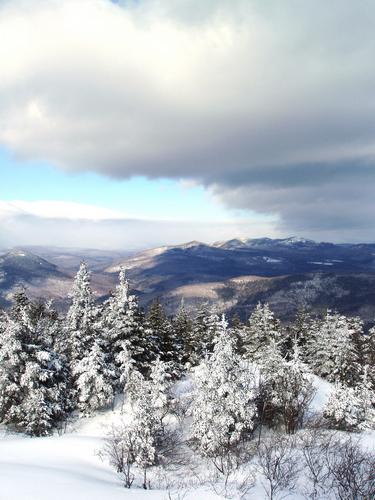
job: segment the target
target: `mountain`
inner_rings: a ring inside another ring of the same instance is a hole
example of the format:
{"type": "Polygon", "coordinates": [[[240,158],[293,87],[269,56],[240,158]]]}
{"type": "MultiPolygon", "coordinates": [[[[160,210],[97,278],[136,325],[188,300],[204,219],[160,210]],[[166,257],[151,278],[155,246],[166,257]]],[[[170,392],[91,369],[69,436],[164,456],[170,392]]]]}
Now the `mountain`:
{"type": "Polygon", "coordinates": [[[215,303],[221,311],[239,312],[245,318],[259,300],[270,302],[281,317],[287,318],[302,306],[318,310],[328,306],[352,314],[360,314],[367,322],[375,318],[375,296],[373,292],[375,283],[375,244],[333,244],[292,237],[284,239],[234,239],[209,245],[195,241],[181,245],[161,247],[141,252],[106,269],[106,273],[117,273],[121,266],[126,267],[131,280],[144,304],[159,296],[171,312],[175,310],[183,298],[186,305],[192,307],[203,301],[215,303]]]}
{"type": "MultiPolygon", "coordinates": [[[[25,248],[19,249],[13,249],[0,256],[0,305],[7,306],[11,303],[12,294],[22,288],[26,289],[29,296],[36,298],[42,298],[53,299],[56,307],[60,309],[66,309],[69,300],[68,296],[72,283],[72,279],[85,255],[85,251],[64,251],[60,249],[51,249],[44,247],[38,247],[38,251],[44,255],[42,257],[25,248]]],[[[105,256],[99,256],[98,252],[91,250],[87,252],[89,265],[95,270],[92,277],[93,287],[99,297],[103,296],[116,285],[116,276],[101,272],[103,267],[113,261],[114,257],[110,252],[105,256]],[[104,262],[100,265],[100,257],[104,262]]],[[[123,256],[125,253],[116,253],[116,257],[123,256]]]]}
{"type": "Polygon", "coordinates": [[[239,312],[243,318],[247,317],[258,301],[268,301],[281,318],[287,319],[302,306],[318,311],[328,307],[349,314],[357,314],[367,321],[372,321],[375,316],[375,244],[335,244],[292,237],[283,239],[260,238],[256,239],[235,239],[209,244],[193,241],[181,245],[165,246],[134,253],[123,251],[110,252],[80,249],[62,249],[46,247],[15,249],[0,256],[0,303],[8,305],[12,293],[20,286],[25,286],[32,297],[53,298],[58,308],[66,309],[73,277],[82,259],[86,260],[92,271],[92,285],[97,297],[104,300],[110,290],[116,285],[118,271],[122,265],[127,268],[132,287],[139,296],[141,304],[145,306],[156,297],[160,297],[171,313],[175,311],[183,298],[187,307],[194,307],[203,302],[215,303],[219,311],[239,312]]]}

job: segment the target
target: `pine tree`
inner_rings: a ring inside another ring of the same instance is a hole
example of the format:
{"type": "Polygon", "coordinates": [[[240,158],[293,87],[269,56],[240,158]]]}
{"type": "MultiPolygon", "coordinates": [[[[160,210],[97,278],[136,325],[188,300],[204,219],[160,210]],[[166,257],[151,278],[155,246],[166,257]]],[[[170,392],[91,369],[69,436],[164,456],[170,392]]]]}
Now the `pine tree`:
{"type": "Polygon", "coordinates": [[[314,372],[332,382],[339,382],[351,385],[355,385],[358,380],[359,369],[359,355],[355,339],[356,335],[362,335],[362,321],[358,318],[348,318],[342,315],[332,313],[328,311],[324,319],[316,324],[313,335],[307,344],[309,362],[314,372]]]}
{"type": "Polygon", "coordinates": [[[47,435],[58,422],[65,418],[69,406],[68,375],[64,360],[53,349],[53,332],[55,328],[56,317],[51,311],[50,307],[39,304],[33,304],[22,294],[17,294],[16,302],[8,318],[0,349],[0,357],[2,361],[0,368],[0,404],[2,420],[32,435],[47,435]]]}
{"type": "Polygon", "coordinates": [[[65,419],[69,408],[68,389],[68,372],[59,355],[46,346],[40,345],[33,345],[33,352],[25,366],[25,371],[20,379],[23,395],[22,401],[18,409],[17,422],[17,426],[28,434],[40,436],[49,434],[57,424],[65,419]]]}
{"type": "Polygon", "coordinates": [[[192,347],[193,355],[192,365],[198,364],[207,354],[212,352],[213,350],[216,333],[219,328],[220,318],[207,304],[201,304],[197,312],[192,325],[193,330],[192,335],[192,347]]]}
{"type": "Polygon", "coordinates": [[[99,317],[99,310],[95,303],[90,284],[90,274],[84,261],[82,262],[75,278],[70,296],[72,303],[67,314],[65,324],[65,351],[69,358],[72,369],[74,369],[75,365],[85,357],[87,353],[91,348],[98,333],[96,328],[99,317]]]}
{"type": "Polygon", "coordinates": [[[300,348],[300,355],[305,359],[307,354],[306,351],[306,346],[314,333],[314,328],[315,324],[310,314],[304,309],[299,309],[295,318],[286,328],[286,336],[283,348],[284,354],[291,355],[295,344],[300,348]]]}
{"type": "Polygon", "coordinates": [[[195,391],[192,412],[193,417],[192,432],[192,438],[195,443],[200,454],[212,460],[215,466],[224,473],[230,459],[230,453],[238,447],[245,434],[252,431],[257,411],[255,403],[256,395],[255,380],[240,357],[235,352],[235,339],[227,327],[227,322],[223,316],[216,338],[213,351],[196,370],[195,377],[195,391]]]}
{"type": "Polygon", "coordinates": [[[113,379],[115,374],[113,366],[109,361],[108,356],[103,350],[102,346],[99,340],[95,340],[91,348],[87,353],[75,366],[73,370],[73,374],[76,379],[76,384],[78,400],[78,408],[85,414],[89,415],[96,410],[103,408],[109,405],[113,402],[114,395],[113,384],[113,379]]]}
{"type": "Polygon", "coordinates": [[[177,345],[177,349],[180,353],[180,357],[182,365],[188,367],[194,364],[194,355],[195,347],[194,343],[192,323],[185,309],[183,300],[182,299],[180,307],[174,319],[173,318],[172,326],[176,340],[177,345]]]}
{"type": "Polygon", "coordinates": [[[179,339],[178,339],[171,323],[167,317],[164,309],[159,300],[155,300],[151,305],[146,318],[146,329],[148,336],[156,340],[156,351],[153,357],[154,360],[158,355],[163,362],[169,363],[174,377],[177,377],[181,370],[181,348],[179,339]]]}
{"type": "Polygon", "coordinates": [[[165,415],[167,380],[164,364],[158,359],[153,365],[151,380],[146,380],[141,373],[136,370],[131,371],[129,379],[125,389],[131,408],[130,419],[123,429],[123,442],[130,457],[131,463],[137,465],[143,472],[143,488],[148,489],[147,476],[147,471],[150,466],[155,465],[161,460],[161,444],[163,440],[164,432],[163,420],[165,415]]]}
{"type": "Polygon", "coordinates": [[[152,402],[151,402],[156,414],[162,428],[164,428],[164,420],[170,411],[171,401],[171,396],[170,392],[172,384],[170,371],[168,365],[158,358],[152,363],[150,375],[150,389],[152,402]]]}
{"type": "Polygon", "coordinates": [[[262,407],[260,412],[263,421],[267,422],[271,425],[277,425],[281,420],[287,433],[295,433],[298,428],[302,426],[303,417],[311,401],[315,391],[312,378],[305,364],[301,360],[300,351],[296,341],[293,347],[292,354],[289,360],[283,356],[280,350],[280,346],[273,340],[268,347],[262,351],[262,356],[259,360],[259,364],[262,383],[261,398],[262,407]]]}
{"type": "Polygon", "coordinates": [[[116,370],[116,384],[118,388],[123,389],[124,371],[128,362],[131,360],[142,373],[146,373],[149,368],[149,364],[151,360],[148,343],[143,326],[143,319],[138,304],[136,296],[129,293],[129,283],[126,277],[125,269],[121,268],[119,276],[119,284],[116,288],[112,297],[105,303],[103,323],[104,337],[106,341],[112,362],[116,370]]]}
{"type": "Polygon", "coordinates": [[[22,400],[22,391],[20,381],[22,374],[24,371],[27,358],[27,354],[25,346],[25,332],[22,323],[18,322],[12,318],[8,318],[1,340],[0,353],[0,419],[5,423],[11,423],[14,419],[14,413],[18,411],[19,406],[22,400]]]}
{"type": "Polygon", "coordinates": [[[360,347],[361,357],[360,361],[362,366],[368,365],[367,374],[367,379],[370,386],[375,392],[375,326],[369,330],[367,334],[360,337],[360,347]]]}
{"type": "Polygon", "coordinates": [[[249,320],[249,324],[243,329],[243,348],[245,357],[251,360],[255,360],[262,356],[262,350],[266,348],[268,344],[272,341],[280,344],[282,340],[282,336],[281,332],[280,323],[275,317],[267,304],[258,303],[249,320]]]}

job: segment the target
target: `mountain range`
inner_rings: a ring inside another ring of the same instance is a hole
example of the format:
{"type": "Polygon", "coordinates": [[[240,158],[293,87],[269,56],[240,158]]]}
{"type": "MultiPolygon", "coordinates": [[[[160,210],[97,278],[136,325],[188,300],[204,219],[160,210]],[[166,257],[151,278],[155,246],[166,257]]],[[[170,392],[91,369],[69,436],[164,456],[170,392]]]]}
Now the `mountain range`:
{"type": "Polygon", "coordinates": [[[53,298],[59,308],[67,307],[67,297],[73,277],[81,260],[86,260],[92,271],[93,287],[98,297],[103,300],[115,285],[120,267],[124,266],[127,270],[130,281],[142,304],[147,305],[153,298],[160,297],[170,312],[176,311],[183,298],[186,307],[192,308],[203,302],[215,303],[218,311],[236,312],[243,318],[247,317],[258,301],[267,301],[281,318],[287,319],[302,307],[316,311],[320,311],[327,307],[348,314],[358,314],[367,322],[372,322],[375,317],[375,244],[348,244],[318,243],[311,240],[295,237],[282,239],[235,239],[208,244],[194,241],[180,245],[160,247],[133,253],[125,251],[106,252],[89,249],[63,249],[44,247],[27,247],[8,250],[0,258],[0,301],[5,306],[9,305],[12,293],[20,286],[26,287],[31,296],[53,298]]]}

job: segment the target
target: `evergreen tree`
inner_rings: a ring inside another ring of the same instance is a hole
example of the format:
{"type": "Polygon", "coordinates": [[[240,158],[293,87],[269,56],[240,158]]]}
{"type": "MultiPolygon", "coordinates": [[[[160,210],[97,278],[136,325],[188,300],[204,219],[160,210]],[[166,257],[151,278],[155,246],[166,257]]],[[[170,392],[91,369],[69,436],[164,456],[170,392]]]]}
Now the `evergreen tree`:
{"type": "Polygon", "coordinates": [[[2,362],[0,366],[0,404],[2,420],[32,435],[44,435],[49,433],[57,423],[64,418],[69,407],[68,375],[64,360],[53,349],[53,333],[55,326],[56,316],[51,313],[51,308],[38,304],[31,303],[23,293],[15,296],[16,302],[9,316],[0,349],[0,358],[2,362]]]}
{"type": "Polygon", "coordinates": [[[163,362],[169,363],[174,377],[177,377],[181,370],[181,355],[182,355],[180,342],[175,332],[171,323],[167,317],[164,309],[159,300],[155,300],[150,307],[146,319],[146,329],[148,336],[156,340],[156,352],[152,354],[154,360],[158,355],[163,362]]]}
{"type": "Polygon", "coordinates": [[[216,337],[213,351],[196,370],[195,377],[195,389],[192,412],[193,417],[192,432],[192,439],[201,455],[211,459],[220,472],[224,472],[231,452],[237,448],[245,434],[253,430],[255,418],[257,412],[255,402],[257,394],[254,379],[239,355],[235,354],[235,339],[227,327],[226,319],[223,317],[216,337]]]}
{"type": "Polygon", "coordinates": [[[342,315],[332,313],[328,311],[325,317],[322,321],[318,322],[314,329],[314,334],[307,345],[309,362],[314,372],[332,382],[340,382],[345,384],[354,385],[358,379],[360,369],[359,364],[359,355],[355,340],[356,335],[362,335],[362,321],[358,318],[348,318],[342,315]]]}
{"type": "Polygon", "coordinates": [[[146,339],[143,323],[143,319],[139,308],[137,298],[129,293],[129,283],[126,277],[125,269],[121,268],[119,276],[119,283],[113,295],[105,304],[103,324],[104,336],[107,344],[111,359],[116,371],[116,386],[123,389],[124,372],[129,361],[128,356],[130,356],[132,362],[136,364],[137,368],[144,373],[148,371],[152,355],[150,355],[149,343],[153,339],[146,339]]]}
{"type": "Polygon", "coordinates": [[[182,299],[180,307],[177,313],[172,322],[172,326],[176,340],[177,348],[180,353],[180,359],[183,366],[191,366],[194,362],[194,355],[195,347],[193,335],[192,321],[190,319],[185,309],[183,300],[182,299]]]}
{"type": "Polygon", "coordinates": [[[259,364],[262,383],[261,384],[261,415],[262,421],[266,421],[271,425],[277,425],[280,420],[282,422],[287,433],[295,433],[298,428],[302,426],[303,417],[311,401],[315,391],[311,375],[306,366],[300,359],[300,351],[296,341],[293,347],[293,353],[290,360],[283,356],[280,350],[280,346],[273,340],[268,347],[262,351],[262,356],[259,360],[259,364]]]}
{"type": "Polygon", "coordinates": [[[196,365],[209,353],[213,352],[214,341],[217,331],[219,328],[220,318],[213,310],[209,308],[207,304],[201,304],[197,311],[192,327],[192,344],[193,358],[192,365],[196,365]]]}
{"type": "Polygon", "coordinates": [[[375,326],[369,330],[367,334],[360,337],[360,349],[361,355],[360,362],[362,366],[368,365],[367,379],[374,392],[375,390],[375,326]]]}
{"type": "Polygon", "coordinates": [[[351,431],[358,431],[370,428],[371,429],[375,428],[374,394],[371,388],[369,388],[365,374],[362,384],[356,387],[350,387],[337,381],[335,387],[329,398],[324,410],[324,415],[335,429],[351,431]]]}
{"type": "Polygon", "coordinates": [[[300,353],[301,357],[306,358],[306,346],[314,333],[315,324],[310,314],[304,309],[299,309],[295,318],[286,328],[286,336],[283,348],[284,354],[291,355],[296,344],[300,349],[300,353]]]}
{"type": "Polygon", "coordinates": [[[69,358],[72,370],[74,369],[75,365],[85,357],[90,350],[98,334],[97,329],[97,323],[99,319],[99,310],[95,303],[90,284],[90,274],[85,263],[83,261],[75,278],[70,296],[72,302],[67,314],[65,324],[65,346],[64,350],[67,354],[69,358]]]}
{"type": "Polygon", "coordinates": [[[94,411],[105,407],[111,404],[114,398],[113,383],[113,379],[115,374],[113,366],[109,361],[109,356],[105,353],[99,340],[95,340],[91,348],[87,353],[75,366],[73,370],[73,374],[76,379],[76,384],[78,400],[78,408],[85,414],[89,415],[94,411]]]}
{"type": "Polygon", "coordinates": [[[282,340],[280,322],[277,320],[267,304],[258,303],[249,320],[249,324],[243,329],[243,344],[244,354],[247,359],[255,360],[262,356],[262,350],[266,348],[268,344],[272,341],[280,344],[282,340]]]}

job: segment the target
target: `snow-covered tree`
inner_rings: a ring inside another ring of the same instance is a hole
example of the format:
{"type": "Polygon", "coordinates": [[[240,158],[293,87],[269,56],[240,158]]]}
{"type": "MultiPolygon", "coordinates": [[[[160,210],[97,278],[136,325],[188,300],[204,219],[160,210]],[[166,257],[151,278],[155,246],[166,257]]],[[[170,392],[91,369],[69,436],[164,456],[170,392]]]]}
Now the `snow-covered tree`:
{"type": "Polygon", "coordinates": [[[270,309],[268,304],[264,304],[258,303],[255,309],[251,315],[248,323],[243,330],[243,347],[245,358],[252,360],[256,360],[262,356],[262,350],[266,348],[271,341],[279,343],[282,341],[282,335],[279,321],[275,318],[274,314],[270,309]]]}
{"type": "Polygon", "coordinates": [[[193,421],[192,428],[192,438],[195,443],[200,454],[212,460],[214,464],[221,472],[225,472],[230,453],[236,449],[245,435],[253,430],[255,418],[257,413],[255,401],[257,393],[255,378],[241,358],[235,351],[235,339],[227,327],[227,322],[223,316],[220,329],[217,333],[212,354],[208,356],[196,370],[195,375],[195,389],[192,410],[193,421]]]}
{"type": "Polygon", "coordinates": [[[17,413],[16,425],[28,434],[40,436],[49,434],[57,424],[65,418],[68,410],[70,409],[69,400],[68,377],[68,371],[59,355],[52,350],[48,346],[38,345],[34,345],[32,354],[26,363],[24,372],[21,377],[20,382],[23,394],[22,400],[17,413]]]}
{"type": "Polygon", "coordinates": [[[161,444],[165,436],[165,431],[162,419],[166,416],[168,378],[166,372],[165,367],[160,360],[156,360],[153,365],[150,380],[146,380],[144,376],[136,370],[131,371],[125,389],[131,408],[128,421],[123,425],[122,430],[121,444],[128,458],[127,463],[127,467],[135,463],[143,472],[143,488],[148,489],[147,476],[147,471],[149,467],[158,463],[162,460],[161,451],[161,444]]]}
{"type": "Polygon", "coordinates": [[[87,353],[91,348],[98,333],[96,328],[99,314],[98,308],[95,304],[94,298],[90,284],[90,274],[86,265],[83,261],[75,278],[70,296],[72,302],[66,317],[64,334],[65,336],[65,351],[69,358],[72,369],[74,369],[75,365],[87,355],[87,353]]]}
{"type": "Polygon", "coordinates": [[[309,363],[316,374],[326,378],[332,382],[339,382],[344,384],[355,385],[360,370],[358,349],[355,340],[356,336],[362,334],[362,321],[358,318],[348,318],[342,315],[331,313],[329,310],[323,320],[318,323],[314,330],[314,334],[307,345],[309,363]]]}
{"type": "Polygon", "coordinates": [[[368,382],[375,392],[375,327],[372,327],[367,334],[361,336],[360,339],[361,363],[364,367],[367,364],[368,368],[367,376],[368,382]]]}
{"type": "Polygon", "coordinates": [[[64,358],[58,355],[53,349],[53,337],[56,319],[49,306],[45,307],[41,304],[32,304],[24,295],[18,295],[14,306],[9,315],[0,348],[0,404],[2,420],[32,435],[44,435],[49,433],[57,423],[64,418],[69,408],[69,378],[64,358]]]}
{"type": "Polygon", "coordinates": [[[145,373],[149,368],[149,364],[153,356],[149,348],[153,341],[151,338],[147,338],[143,326],[143,319],[138,304],[136,296],[129,293],[129,283],[126,277],[125,269],[121,268],[119,275],[119,282],[113,294],[105,304],[102,326],[104,333],[104,337],[108,347],[107,348],[116,371],[116,387],[123,389],[124,375],[128,362],[135,363],[138,369],[145,373]]]}
{"type": "Polygon", "coordinates": [[[192,322],[187,313],[182,300],[179,308],[176,315],[173,319],[172,323],[172,327],[174,332],[178,349],[180,353],[180,359],[182,366],[190,366],[194,364],[195,344],[193,334],[192,322]]]}
{"type": "Polygon", "coordinates": [[[171,375],[168,369],[168,365],[158,358],[151,364],[150,381],[151,403],[160,422],[160,424],[163,428],[163,422],[165,418],[170,410],[171,400],[171,396],[170,392],[172,383],[171,382],[171,375]]]}
{"type": "Polygon", "coordinates": [[[0,417],[3,422],[10,423],[14,420],[15,415],[18,411],[19,406],[22,400],[22,391],[20,381],[22,374],[25,369],[25,365],[27,358],[27,353],[25,347],[25,331],[22,324],[14,319],[8,318],[6,326],[1,339],[0,350],[0,417]]]}
{"type": "Polygon", "coordinates": [[[158,355],[162,361],[170,364],[172,373],[175,377],[180,373],[181,367],[181,344],[171,323],[168,318],[162,305],[159,300],[155,300],[151,305],[146,318],[146,330],[148,337],[156,340],[156,351],[153,358],[154,360],[158,355]]]}
{"type": "Polygon", "coordinates": [[[263,352],[263,357],[259,360],[260,371],[262,383],[261,397],[262,403],[261,418],[271,424],[276,425],[280,419],[281,420],[287,433],[294,433],[302,424],[303,418],[315,392],[312,377],[307,368],[300,358],[300,352],[296,342],[293,347],[293,354],[289,359],[284,357],[281,353],[277,344],[273,341],[263,352]]]}
{"type": "Polygon", "coordinates": [[[220,318],[216,312],[206,304],[201,304],[196,313],[193,323],[193,328],[192,337],[194,345],[194,353],[195,353],[193,365],[199,363],[207,354],[212,352],[213,350],[216,333],[219,328],[220,318]]]}
{"type": "Polygon", "coordinates": [[[100,341],[96,339],[91,348],[83,358],[77,363],[73,369],[73,375],[75,375],[78,404],[78,408],[85,414],[90,414],[94,411],[106,407],[112,403],[114,396],[113,384],[114,372],[113,365],[110,363],[108,355],[104,352],[100,341]]]}
{"type": "Polygon", "coordinates": [[[364,370],[361,383],[354,387],[350,387],[339,382],[336,383],[334,389],[329,398],[324,410],[324,415],[333,427],[343,430],[356,431],[371,428],[375,428],[375,409],[374,411],[375,398],[374,393],[368,382],[367,375],[367,366],[364,370]]]}
{"type": "Polygon", "coordinates": [[[294,347],[296,344],[300,349],[300,355],[305,360],[307,354],[306,349],[306,345],[314,334],[314,330],[316,323],[308,312],[304,309],[300,309],[293,321],[288,324],[285,334],[285,342],[283,345],[284,354],[291,355],[294,347]]]}

